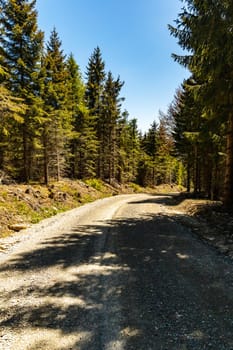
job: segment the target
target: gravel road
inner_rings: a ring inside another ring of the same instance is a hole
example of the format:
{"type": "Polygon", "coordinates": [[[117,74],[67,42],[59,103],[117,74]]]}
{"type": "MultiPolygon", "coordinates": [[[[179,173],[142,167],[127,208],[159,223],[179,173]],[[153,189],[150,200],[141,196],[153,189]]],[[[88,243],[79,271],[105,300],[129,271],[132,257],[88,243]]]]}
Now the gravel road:
{"type": "Polygon", "coordinates": [[[7,249],[0,255],[0,300],[1,304],[0,325],[0,350],[66,350],[70,349],[89,350],[233,350],[233,266],[232,262],[204,243],[188,228],[182,225],[178,212],[175,214],[166,207],[166,196],[123,195],[96,201],[83,207],[49,219],[1,243],[7,249]]]}

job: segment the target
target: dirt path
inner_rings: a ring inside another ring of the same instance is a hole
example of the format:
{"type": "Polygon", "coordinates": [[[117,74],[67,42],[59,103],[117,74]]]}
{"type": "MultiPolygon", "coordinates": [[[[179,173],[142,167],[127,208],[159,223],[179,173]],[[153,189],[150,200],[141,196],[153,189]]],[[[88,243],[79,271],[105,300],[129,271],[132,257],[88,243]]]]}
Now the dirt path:
{"type": "Polygon", "coordinates": [[[47,220],[33,228],[34,234],[29,231],[15,237],[15,245],[8,241],[9,251],[0,257],[0,298],[1,304],[0,327],[0,349],[5,350],[27,349],[60,350],[76,349],[83,350],[166,350],[187,350],[192,349],[233,350],[233,264],[197,238],[190,230],[181,224],[165,206],[165,197],[155,197],[147,195],[124,195],[98,201],[55,218],[47,220]]]}

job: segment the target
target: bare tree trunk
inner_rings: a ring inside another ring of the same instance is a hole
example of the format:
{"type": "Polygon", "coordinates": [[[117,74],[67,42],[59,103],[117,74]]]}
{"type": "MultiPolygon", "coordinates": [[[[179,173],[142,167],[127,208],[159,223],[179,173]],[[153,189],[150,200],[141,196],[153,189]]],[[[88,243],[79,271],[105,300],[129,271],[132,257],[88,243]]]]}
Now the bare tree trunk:
{"type": "Polygon", "coordinates": [[[43,149],[44,165],[44,179],[45,185],[48,185],[49,184],[49,180],[48,163],[48,156],[47,141],[47,137],[46,132],[44,132],[43,139],[43,149]]]}
{"type": "Polygon", "coordinates": [[[233,205],[233,112],[230,112],[229,115],[227,136],[226,157],[226,164],[225,181],[224,196],[223,200],[224,204],[228,207],[233,205]]]}
{"type": "Polygon", "coordinates": [[[27,184],[29,181],[29,172],[28,151],[28,145],[27,132],[24,125],[23,130],[23,167],[24,171],[23,176],[24,177],[23,179],[27,184]]]}

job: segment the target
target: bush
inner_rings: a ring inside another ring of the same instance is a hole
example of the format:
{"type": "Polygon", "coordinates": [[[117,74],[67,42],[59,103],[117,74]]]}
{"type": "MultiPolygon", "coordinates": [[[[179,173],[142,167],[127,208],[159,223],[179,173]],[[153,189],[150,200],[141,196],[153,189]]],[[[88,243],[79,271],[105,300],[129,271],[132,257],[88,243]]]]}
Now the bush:
{"type": "Polygon", "coordinates": [[[97,179],[87,179],[89,180],[85,180],[85,182],[88,186],[92,187],[98,191],[102,191],[104,190],[104,186],[101,180],[97,179]]]}

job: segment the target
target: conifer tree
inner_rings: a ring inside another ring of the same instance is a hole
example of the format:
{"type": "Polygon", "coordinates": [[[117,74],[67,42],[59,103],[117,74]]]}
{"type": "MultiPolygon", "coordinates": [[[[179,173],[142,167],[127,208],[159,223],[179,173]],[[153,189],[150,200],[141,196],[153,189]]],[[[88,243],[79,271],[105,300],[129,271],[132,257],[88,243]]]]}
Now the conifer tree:
{"type": "Polygon", "coordinates": [[[70,151],[67,148],[71,135],[71,116],[72,114],[68,107],[68,98],[69,88],[65,57],[61,48],[61,42],[55,27],[52,32],[49,40],[44,58],[42,62],[42,70],[44,77],[43,89],[42,94],[44,114],[42,139],[44,154],[44,173],[45,183],[48,183],[50,177],[55,177],[59,182],[61,176],[65,175],[68,170],[66,161],[70,151]]]}
{"type": "Polygon", "coordinates": [[[216,0],[218,1],[205,0],[201,1],[185,0],[186,6],[179,15],[175,27],[169,26],[171,33],[177,38],[181,47],[189,51],[189,55],[180,56],[172,55],[178,62],[188,67],[195,76],[199,84],[196,95],[197,97],[196,101],[203,103],[203,116],[212,121],[215,125],[219,123],[219,130],[223,124],[225,125],[226,145],[226,163],[225,182],[224,201],[226,205],[233,205],[233,117],[232,108],[233,104],[232,83],[232,75],[233,69],[232,56],[233,52],[232,41],[232,27],[233,23],[232,10],[232,1],[228,0],[224,1],[216,0]]]}
{"type": "Polygon", "coordinates": [[[137,123],[136,119],[129,120],[129,114],[126,109],[121,115],[118,121],[116,130],[117,148],[116,171],[116,178],[119,183],[131,182],[136,181],[137,173],[137,169],[138,159],[140,151],[139,134],[137,123]]]}
{"type": "Polygon", "coordinates": [[[85,97],[85,86],[82,80],[79,68],[72,54],[70,55],[67,62],[68,80],[69,91],[68,96],[68,108],[71,113],[72,134],[71,143],[71,176],[75,178],[91,178],[96,176],[96,168],[95,160],[97,156],[97,146],[96,131],[94,127],[93,117],[86,106],[85,97]]]}
{"type": "Polygon", "coordinates": [[[101,163],[103,166],[103,179],[109,179],[109,182],[116,178],[116,170],[118,159],[118,144],[117,135],[118,137],[117,128],[118,124],[121,114],[121,101],[124,99],[119,96],[122,87],[124,83],[120,81],[120,76],[115,81],[111,72],[108,72],[104,88],[102,100],[102,116],[101,121],[104,127],[104,131],[103,135],[99,141],[100,143],[101,154],[100,155],[101,159],[101,163]]]}
{"type": "Polygon", "coordinates": [[[15,137],[13,137],[15,143],[15,147],[18,151],[17,158],[18,163],[15,163],[15,168],[19,169],[18,175],[22,181],[28,181],[31,177],[34,142],[36,135],[35,131],[38,124],[36,106],[37,108],[37,85],[36,83],[39,71],[39,66],[43,43],[43,33],[37,29],[37,13],[35,9],[35,1],[24,0],[20,1],[13,0],[3,1],[1,3],[0,25],[1,31],[0,41],[1,49],[1,63],[7,73],[7,87],[15,97],[22,99],[27,108],[22,115],[23,121],[21,124],[15,123],[13,127],[15,137]]]}
{"type": "Polygon", "coordinates": [[[198,147],[199,143],[200,127],[200,122],[201,108],[197,108],[197,106],[194,100],[193,90],[189,88],[188,81],[184,81],[180,89],[177,90],[173,103],[169,106],[169,112],[172,117],[174,122],[173,135],[175,141],[176,151],[179,158],[183,163],[186,169],[187,173],[186,183],[187,191],[190,192],[191,188],[191,181],[194,185],[194,192],[198,192],[198,177],[199,161],[200,151],[198,147]]]}
{"type": "Polygon", "coordinates": [[[0,84],[0,145],[0,170],[5,173],[9,175],[14,175],[10,171],[12,165],[11,160],[12,160],[10,155],[12,148],[12,131],[13,133],[12,124],[23,123],[23,119],[21,115],[23,114],[26,106],[22,104],[22,100],[13,96],[9,90],[5,86],[4,81],[4,77],[6,77],[6,73],[2,67],[0,67],[0,80],[3,80],[0,84]]]}
{"type": "MultiPolygon", "coordinates": [[[[97,170],[97,177],[102,178],[104,177],[103,170],[102,157],[103,151],[101,148],[101,144],[103,144],[103,139],[105,134],[104,123],[102,117],[102,100],[106,73],[105,72],[105,64],[102,58],[102,55],[99,47],[94,49],[94,50],[88,62],[86,75],[87,77],[86,90],[85,95],[86,105],[92,118],[93,124],[92,128],[96,131],[96,136],[99,143],[98,147],[97,170]]],[[[97,160],[93,160],[94,162],[97,160]]]]}
{"type": "Polygon", "coordinates": [[[90,113],[84,102],[80,107],[78,118],[78,126],[77,131],[78,129],[77,148],[77,160],[78,178],[87,179],[96,177],[96,161],[98,154],[98,141],[96,135],[96,131],[94,127],[94,117],[90,113]]]}
{"type": "Polygon", "coordinates": [[[66,69],[68,74],[67,78],[68,96],[67,94],[68,109],[71,114],[72,134],[70,142],[70,176],[77,179],[78,173],[78,144],[79,134],[80,124],[79,126],[80,120],[80,112],[84,103],[85,86],[83,82],[81,77],[81,73],[79,67],[74,58],[73,54],[70,54],[67,61],[67,65],[66,69]]]}
{"type": "Polygon", "coordinates": [[[156,148],[155,166],[156,172],[155,177],[156,175],[156,184],[160,184],[164,183],[171,184],[174,178],[174,161],[173,152],[174,146],[173,139],[168,131],[169,127],[167,123],[167,119],[166,115],[160,112],[159,124],[158,126],[156,138],[157,143],[156,148]]]}
{"type": "Polygon", "coordinates": [[[203,109],[203,105],[195,100],[195,82],[192,77],[184,82],[176,94],[173,102],[169,108],[169,113],[173,121],[173,135],[175,142],[176,150],[178,157],[182,160],[187,172],[187,180],[186,184],[189,192],[191,188],[191,184],[193,184],[194,193],[198,194],[202,193],[206,195],[210,198],[217,198],[217,194],[220,189],[221,183],[217,169],[220,165],[221,157],[218,155],[222,152],[223,138],[222,131],[218,124],[217,120],[212,120],[202,117],[203,109]]]}
{"type": "Polygon", "coordinates": [[[126,160],[127,164],[127,173],[126,171],[128,181],[136,181],[137,175],[137,171],[138,161],[140,157],[140,145],[139,132],[136,118],[134,118],[128,121],[128,136],[125,151],[126,160]]]}

